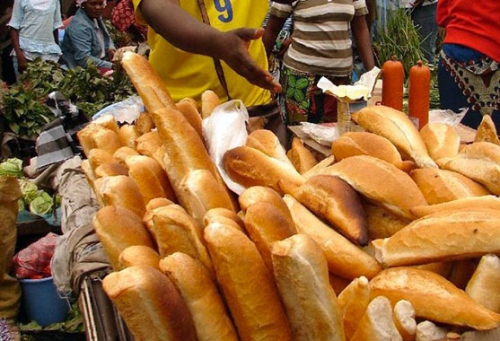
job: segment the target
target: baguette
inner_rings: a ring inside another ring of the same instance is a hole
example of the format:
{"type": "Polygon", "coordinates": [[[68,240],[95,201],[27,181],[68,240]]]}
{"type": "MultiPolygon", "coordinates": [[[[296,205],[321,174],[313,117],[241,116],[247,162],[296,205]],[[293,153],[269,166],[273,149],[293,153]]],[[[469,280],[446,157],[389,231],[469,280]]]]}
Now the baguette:
{"type": "Polygon", "coordinates": [[[118,124],[115,118],[112,114],[106,114],[102,116],[101,116],[91,122],[94,124],[96,124],[113,131],[114,133],[118,134],[119,129],[118,124]]]}
{"type": "Polygon", "coordinates": [[[368,239],[366,217],[359,195],[351,186],[341,179],[334,176],[324,175],[318,175],[310,178],[302,185],[292,192],[292,196],[323,220],[327,222],[339,232],[354,243],[360,245],[367,245],[368,239]]]}
{"type": "Polygon", "coordinates": [[[496,127],[492,119],[491,115],[483,115],[482,120],[477,129],[476,134],[474,138],[474,142],[489,142],[500,146],[500,141],[498,135],[496,127]]]}
{"type": "Polygon", "coordinates": [[[152,131],[143,135],[142,135],[136,139],[135,144],[135,148],[139,154],[151,157],[157,160],[164,168],[163,161],[166,151],[164,146],[157,131],[152,131]]]}
{"type": "Polygon", "coordinates": [[[251,132],[247,137],[246,146],[256,149],[273,158],[281,161],[287,164],[292,165],[286,154],[286,150],[284,148],[281,144],[278,138],[272,131],[264,129],[258,129],[251,132]]]}
{"type": "Polygon", "coordinates": [[[248,207],[245,214],[244,221],[247,233],[250,238],[255,244],[264,262],[270,271],[272,271],[271,246],[274,242],[288,238],[297,233],[295,226],[281,211],[272,204],[268,202],[257,202],[248,207]]]}
{"type": "Polygon", "coordinates": [[[335,163],[335,159],[333,155],[330,155],[317,163],[317,164],[310,169],[303,173],[304,178],[307,179],[315,175],[321,174],[321,173],[325,168],[334,164],[335,163]]]}
{"type": "Polygon", "coordinates": [[[368,306],[366,311],[359,323],[358,327],[352,338],[349,340],[354,341],[363,341],[367,340],[380,341],[385,341],[389,340],[394,341],[401,341],[403,340],[394,322],[392,315],[392,309],[391,304],[387,298],[383,296],[378,296],[372,300],[368,306]]]}
{"type": "Polygon", "coordinates": [[[480,330],[487,330],[495,328],[500,325],[500,315],[488,310],[477,303],[464,292],[439,275],[429,271],[408,267],[396,267],[383,270],[369,282],[372,297],[383,296],[387,297],[393,305],[402,300],[407,300],[414,306],[416,317],[430,320],[435,322],[468,327],[480,330]]]}
{"type": "Polygon", "coordinates": [[[370,294],[369,281],[364,275],[353,280],[338,296],[338,304],[342,315],[344,332],[347,340],[351,340],[361,320],[367,309],[370,302],[370,294]]]}
{"type": "Polygon", "coordinates": [[[213,208],[207,211],[207,212],[203,218],[203,227],[208,226],[212,222],[220,222],[232,226],[245,233],[246,233],[246,228],[243,220],[238,214],[231,210],[224,208],[213,208]]]}
{"type": "Polygon", "coordinates": [[[92,220],[96,233],[103,246],[111,264],[113,269],[118,270],[120,266],[119,258],[122,251],[131,246],[136,245],[141,245],[154,248],[154,241],[140,218],[134,212],[122,207],[113,205],[101,208],[94,216],[92,220]]]}
{"type": "Polygon", "coordinates": [[[375,258],[385,266],[415,265],[433,262],[465,259],[477,257],[490,253],[500,253],[500,231],[498,227],[500,223],[500,211],[486,208],[468,208],[470,209],[444,211],[429,215],[414,221],[389,238],[375,240],[371,242],[375,248],[375,258]]]}
{"type": "Polygon", "coordinates": [[[141,112],[136,119],[135,124],[135,125],[138,135],[142,135],[147,133],[151,131],[155,128],[155,125],[151,116],[148,112],[141,112]]]}
{"type": "Polygon", "coordinates": [[[396,327],[402,337],[403,341],[411,341],[415,340],[415,338],[417,327],[417,323],[415,319],[415,310],[412,304],[408,301],[404,300],[399,300],[395,305],[393,311],[393,318],[395,322],[396,327]]]}
{"type": "Polygon", "coordinates": [[[352,120],[358,124],[366,130],[384,137],[394,144],[404,159],[408,158],[412,160],[421,168],[438,168],[433,159],[429,155],[426,146],[419,132],[413,123],[406,114],[398,110],[382,105],[370,105],[352,114],[352,120]]]}
{"type": "Polygon", "coordinates": [[[89,164],[91,167],[93,171],[95,171],[97,167],[98,167],[103,164],[115,162],[117,161],[113,158],[113,154],[111,154],[107,151],[102,149],[96,148],[92,148],[88,153],[87,157],[89,164]]]}
{"type": "Polygon", "coordinates": [[[154,198],[149,201],[146,205],[146,212],[145,218],[148,213],[148,212],[160,207],[167,206],[173,204],[175,204],[175,202],[166,198],[161,197],[155,198],[154,198]]]}
{"type": "Polygon", "coordinates": [[[298,232],[311,236],[318,244],[325,254],[328,266],[330,272],[334,274],[351,280],[361,276],[366,276],[369,280],[381,271],[381,267],[375,259],[324,223],[304,206],[291,196],[285,195],[284,199],[290,210],[298,232]]]}
{"type": "Polygon", "coordinates": [[[123,175],[119,175],[115,176],[110,176],[99,178],[94,181],[96,191],[97,191],[96,195],[102,199],[102,203],[106,206],[111,205],[117,205],[129,209],[141,218],[144,216],[146,210],[144,201],[138,186],[130,177],[123,175]]]}
{"type": "Polygon", "coordinates": [[[448,124],[435,122],[430,122],[421,129],[420,130],[420,134],[423,140],[431,158],[435,160],[446,157],[452,157],[458,154],[460,147],[460,137],[456,128],[448,124]]]}
{"type": "Polygon", "coordinates": [[[136,341],[193,341],[197,340],[194,324],[186,304],[171,281],[159,270],[148,266],[134,266],[112,273],[103,279],[103,289],[116,307],[136,341]]]}
{"type": "Polygon", "coordinates": [[[493,311],[499,313],[500,311],[500,293],[498,284],[500,281],[500,260],[498,256],[493,254],[489,254],[482,257],[472,277],[468,283],[465,290],[468,295],[473,298],[476,302],[493,311]]]}
{"type": "Polygon", "coordinates": [[[159,76],[154,70],[149,62],[145,57],[133,52],[128,51],[123,54],[123,57],[121,63],[142,100],[147,112],[151,114],[162,108],[175,108],[175,103],[168,92],[163,82],[159,76]]]}
{"type": "Polygon", "coordinates": [[[186,303],[194,322],[198,341],[210,341],[214,340],[237,341],[238,337],[235,328],[216,285],[202,264],[197,260],[181,252],[176,252],[160,260],[160,269],[172,282],[186,303]]]}
{"type": "Polygon", "coordinates": [[[471,207],[476,207],[489,208],[493,209],[500,210],[500,200],[497,196],[491,195],[484,195],[486,196],[474,197],[466,197],[434,205],[417,206],[410,209],[413,215],[418,218],[438,212],[446,210],[454,210],[467,209],[471,207]]]}
{"type": "Polygon", "coordinates": [[[423,321],[417,324],[415,341],[440,341],[447,340],[447,329],[441,326],[438,326],[430,321],[423,321]]]}
{"type": "Polygon", "coordinates": [[[292,138],[291,148],[286,152],[287,157],[295,168],[301,175],[313,168],[318,162],[312,152],[304,146],[304,144],[302,140],[296,137],[292,138]]]}
{"type": "Polygon", "coordinates": [[[219,105],[221,104],[220,99],[218,96],[214,91],[210,90],[206,90],[202,93],[201,98],[201,112],[202,118],[206,118],[210,116],[215,108],[219,105]]]}
{"type": "Polygon", "coordinates": [[[359,155],[347,158],[334,164],[324,169],[322,173],[324,174],[337,176],[348,183],[357,191],[378,205],[382,206],[391,212],[402,218],[414,219],[410,211],[411,207],[426,205],[427,202],[420,189],[408,174],[389,163],[383,160],[370,156],[359,155]]]}
{"type": "MultiPolygon", "coordinates": [[[[412,221],[409,219],[399,217],[382,207],[367,202],[363,202],[363,206],[366,216],[366,222],[368,234],[370,240],[385,238],[388,238],[403,228],[412,221]]],[[[428,204],[423,206],[418,206],[425,208],[429,206],[428,204]]],[[[412,209],[409,210],[413,213],[412,209]]]]}
{"type": "Polygon", "coordinates": [[[135,141],[140,135],[135,126],[136,125],[128,124],[124,124],[119,128],[118,135],[120,141],[122,145],[122,146],[126,146],[132,148],[136,147],[135,146],[135,141]]]}
{"type": "Polygon", "coordinates": [[[159,264],[161,259],[159,255],[156,250],[149,246],[143,245],[133,245],[125,248],[120,254],[118,260],[120,270],[128,267],[140,265],[149,266],[160,270],[159,264]]]}
{"type": "Polygon", "coordinates": [[[132,156],[140,155],[135,149],[135,147],[123,146],[118,149],[117,149],[113,155],[114,160],[115,160],[122,165],[126,167],[126,163],[125,161],[127,157],[132,156]]]}
{"type": "Polygon", "coordinates": [[[465,176],[459,173],[443,169],[425,168],[423,169],[416,169],[411,172],[410,175],[420,189],[429,205],[433,205],[466,197],[481,196],[491,194],[485,187],[465,176]]]}
{"type": "Polygon", "coordinates": [[[189,123],[195,130],[203,141],[202,121],[202,117],[197,108],[196,103],[193,99],[186,98],[176,103],[176,107],[184,116],[189,123]]]}
{"type": "Polygon", "coordinates": [[[317,340],[345,340],[342,322],[342,318],[334,291],[329,284],[328,271],[325,256],[311,237],[303,234],[297,234],[272,244],[271,251],[272,263],[275,278],[281,298],[287,314],[294,340],[298,341],[317,340]]]}
{"type": "Polygon", "coordinates": [[[119,175],[126,176],[128,175],[128,168],[122,165],[118,162],[113,161],[113,162],[102,164],[97,167],[94,171],[94,174],[96,178],[100,178],[119,175]]]}
{"type": "Polygon", "coordinates": [[[368,155],[382,159],[392,164],[398,168],[402,169],[403,165],[403,161],[400,154],[394,144],[384,137],[376,134],[364,131],[365,132],[346,132],[333,142],[331,148],[333,154],[337,162],[348,157],[358,155],[368,155]]]}
{"type": "Polygon", "coordinates": [[[279,296],[278,290],[271,274],[265,265],[254,243],[244,234],[236,229],[216,223],[205,226],[204,237],[213,262],[218,282],[228,306],[239,335],[241,341],[260,340],[292,340],[289,323],[279,296]]]}
{"type": "Polygon", "coordinates": [[[228,150],[223,157],[223,166],[229,177],[234,181],[246,188],[254,186],[265,186],[270,187],[282,194],[281,189],[278,183],[281,180],[293,187],[299,186],[304,182],[304,178],[297,172],[293,166],[273,158],[256,149],[246,146],[241,146],[228,150]]]}
{"type": "Polygon", "coordinates": [[[163,206],[149,212],[145,219],[145,223],[157,244],[159,253],[162,258],[177,252],[182,252],[200,261],[207,269],[210,274],[214,276],[213,266],[209,255],[203,240],[203,236],[202,228],[195,219],[190,216],[181,206],[173,204],[174,205],[163,206]]]}

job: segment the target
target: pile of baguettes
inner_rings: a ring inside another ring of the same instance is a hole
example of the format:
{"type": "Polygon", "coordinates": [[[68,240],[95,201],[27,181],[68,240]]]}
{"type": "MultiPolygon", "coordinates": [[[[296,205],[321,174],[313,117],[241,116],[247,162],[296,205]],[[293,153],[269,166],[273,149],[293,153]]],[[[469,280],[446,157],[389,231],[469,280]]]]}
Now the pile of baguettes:
{"type": "Polygon", "coordinates": [[[202,117],[208,117],[219,99],[209,91],[204,94],[201,109],[189,98],[175,104],[145,58],[128,52],[121,61],[148,110],[133,123],[119,126],[111,115],[96,119],[77,134],[86,156],[82,166],[102,208],[94,216],[95,229],[110,259],[113,271],[103,279],[103,287],[137,340],[273,340],[500,340],[500,261],[496,254],[500,252],[500,147],[491,120],[484,119],[473,143],[462,147],[457,131],[450,125],[431,123],[418,132],[405,114],[382,106],[370,106],[354,114],[352,119],[366,131],[345,133],[332,144],[332,155],[318,162],[297,138],[289,151],[285,151],[274,134],[262,129],[251,132],[245,145],[226,151],[222,164],[229,177],[246,188],[239,196],[228,190],[207,151],[201,130],[202,117]]]}

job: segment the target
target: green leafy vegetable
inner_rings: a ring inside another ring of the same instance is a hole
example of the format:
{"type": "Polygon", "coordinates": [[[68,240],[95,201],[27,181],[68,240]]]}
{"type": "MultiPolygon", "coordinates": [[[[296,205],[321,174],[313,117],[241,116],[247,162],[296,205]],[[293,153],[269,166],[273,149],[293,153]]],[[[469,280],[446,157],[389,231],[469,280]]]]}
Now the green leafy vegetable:
{"type": "Polygon", "coordinates": [[[52,198],[47,192],[41,191],[40,195],[34,198],[29,205],[29,209],[32,213],[41,215],[50,213],[53,207],[54,202],[52,198]]]}
{"type": "Polygon", "coordinates": [[[0,164],[0,175],[3,176],[11,176],[19,178],[23,177],[22,160],[15,158],[9,158],[0,164]]]}

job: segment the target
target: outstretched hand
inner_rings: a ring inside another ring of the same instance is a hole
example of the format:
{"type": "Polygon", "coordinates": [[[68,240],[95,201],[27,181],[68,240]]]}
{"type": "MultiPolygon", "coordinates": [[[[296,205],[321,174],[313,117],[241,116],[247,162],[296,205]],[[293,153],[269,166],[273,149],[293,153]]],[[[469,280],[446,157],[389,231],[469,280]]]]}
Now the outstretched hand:
{"type": "Polygon", "coordinates": [[[270,72],[259,67],[257,63],[253,60],[248,51],[249,45],[252,40],[260,39],[264,33],[263,27],[258,29],[240,28],[234,30],[222,33],[223,35],[221,51],[219,58],[227,64],[236,72],[247,79],[250,83],[271,91],[277,93],[282,91],[281,85],[276,82],[270,72]]]}

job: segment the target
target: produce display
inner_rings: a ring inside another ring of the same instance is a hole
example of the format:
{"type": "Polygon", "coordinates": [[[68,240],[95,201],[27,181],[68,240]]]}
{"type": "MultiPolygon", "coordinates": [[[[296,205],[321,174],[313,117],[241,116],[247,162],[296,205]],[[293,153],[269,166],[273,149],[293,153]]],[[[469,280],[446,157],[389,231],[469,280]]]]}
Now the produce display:
{"type": "MultiPolygon", "coordinates": [[[[246,188],[238,195],[228,189],[210,155],[200,130],[202,119],[209,116],[214,93],[206,93],[203,113],[190,98],[175,103],[145,58],[128,51],[121,62],[147,108],[140,121],[119,126],[112,116],[100,117],[77,133],[86,157],[81,166],[102,207],[94,217],[94,226],[108,256],[113,270],[103,281],[103,288],[137,340],[419,340],[500,340],[500,258],[500,198],[500,144],[480,139],[464,147],[457,142],[454,127],[430,123],[419,132],[405,113],[386,106],[369,106],[353,114],[351,119],[365,130],[343,134],[332,146],[332,155],[318,161],[297,138],[287,152],[271,132],[259,130],[249,133],[246,144],[226,151],[221,164],[231,179],[246,188]]],[[[478,130],[485,137],[492,126],[485,122],[478,130]]]]}

